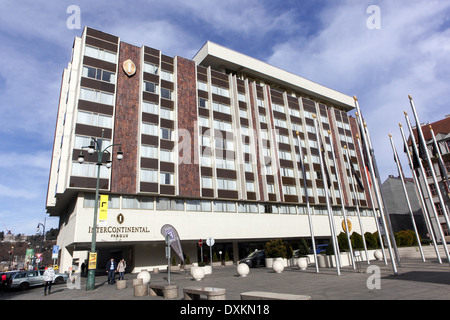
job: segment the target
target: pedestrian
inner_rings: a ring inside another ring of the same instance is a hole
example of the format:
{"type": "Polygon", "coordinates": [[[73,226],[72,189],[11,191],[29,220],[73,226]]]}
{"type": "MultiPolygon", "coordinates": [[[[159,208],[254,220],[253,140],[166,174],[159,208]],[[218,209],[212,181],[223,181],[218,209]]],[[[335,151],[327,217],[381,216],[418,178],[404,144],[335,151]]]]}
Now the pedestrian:
{"type": "Polygon", "coordinates": [[[86,268],[86,264],[84,261],[81,266],[81,275],[84,276],[86,268]]]}
{"type": "Polygon", "coordinates": [[[115,282],[115,273],[117,268],[117,264],[112,257],[107,263],[106,266],[106,272],[108,275],[108,284],[114,284],[115,282]]]}
{"type": "Polygon", "coordinates": [[[51,292],[51,287],[53,282],[55,278],[55,272],[51,264],[49,264],[47,269],[44,272],[44,295],[47,295],[47,287],[48,289],[48,294],[52,293],[51,292]]]}
{"type": "Polygon", "coordinates": [[[1,276],[1,283],[0,288],[2,296],[3,294],[3,293],[6,288],[7,284],[7,278],[6,273],[3,273],[1,276]]]}
{"type": "Polygon", "coordinates": [[[123,259],[121,259],[118,265],[117,270],[119,273],[119,280],[124,280],[124,276],[126,265],[126,261],[123,259]]]}

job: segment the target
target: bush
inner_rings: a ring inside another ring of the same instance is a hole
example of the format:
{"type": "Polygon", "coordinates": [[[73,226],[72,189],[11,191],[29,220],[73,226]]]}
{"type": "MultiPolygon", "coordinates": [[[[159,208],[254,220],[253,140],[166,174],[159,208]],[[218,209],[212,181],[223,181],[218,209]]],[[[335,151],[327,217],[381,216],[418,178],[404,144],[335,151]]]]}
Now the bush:
{"type": "Polygon", "coordinates": [[[185,261],[186,264],[188,265],[192,264],[191,263],[189,255],[187,255],[185,261]]]}
{"type": "Polygon", "coordinates": [[[303,237],[300,241],[299,246],[299,253],[300,257],[303,257],[309,254],[309,248],[307,243],[305,239],[303,237]]]}
{"type": "Polygon", "coordinates": [[[354,231],[350,237],[351,242],[354,249],[360,249],[364,248],[364,243],[362,237],[359,233],[355,232],[354,231]]]}
{"type": "Polygon", "coordinates": [[[265,253],[267,258],[278,258],[276,257],[286,258],[287,256],[287,249],[285,243],[280,239],[276,239],[278,240],[272,240],[266,243],[265,249],[265,253]]]}
{"type": "Polygon", "coordinates": [[[218,262],[219,260],[215,251],[213,254],[213,262],[218,262]]]}
{"type": "Polygon", "coordinates": [[[176,260],[175,256],[172,256],[171,264],[172,266],[176,266],[176,260]]]}
{"type": "Polygon", "coordinates": [[[366,232],[364,235],[367,247],[369,248],[367,249],[374,249],[379,248],[378,241],[377,237],[375,233],[366,232]]]}
{"type": "Polygon", "coordinates": [[[398,246],[401,247],[418,245],[416,235],[414,231],[410,230],[403,230],[394,234],[395,239],[398,246]]]}
{"type": "Polygon", "coordinates": [[[227,261],[229,261],[230,260],[228,252],[225,252],[224,260],[227,261]]]}
{"type": "Polygon", "coordinates": [[[343,232],[339,232],[341,233],[337,236],[338,245],[339,243],[339,248],[340,252],[347,252],[349,249],[348,241],[347,236],[347,234],[343,232]]]}

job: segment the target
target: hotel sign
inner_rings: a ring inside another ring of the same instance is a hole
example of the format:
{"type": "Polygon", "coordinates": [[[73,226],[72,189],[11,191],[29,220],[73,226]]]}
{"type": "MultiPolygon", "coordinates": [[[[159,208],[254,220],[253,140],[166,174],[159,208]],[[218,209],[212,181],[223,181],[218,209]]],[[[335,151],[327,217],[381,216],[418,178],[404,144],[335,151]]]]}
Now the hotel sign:
{"type": "MultiPolygon", "coordinates": [[[[150,233],[149,227],[145,226],[97,226],[96,231],[97,234],[109,234],[111,238],[127,238],[131,234],[146,233],[150,233]]],[[[124,218],[123,214],[119,214],[116,219],[121,225],[124,221],[124,218]]],[[[90,225],[88,228],[88,233],[92,233],[93,229],[90,225]]]]}
{"type": "Polygon", "coordinates": [[[127,75],[129,77],[133,76],[136,72],[136,66],[132,60],[131,59],[127,59],[129,60],[124,61],[122,66],[123,68],[123,70],[127,75]]]}

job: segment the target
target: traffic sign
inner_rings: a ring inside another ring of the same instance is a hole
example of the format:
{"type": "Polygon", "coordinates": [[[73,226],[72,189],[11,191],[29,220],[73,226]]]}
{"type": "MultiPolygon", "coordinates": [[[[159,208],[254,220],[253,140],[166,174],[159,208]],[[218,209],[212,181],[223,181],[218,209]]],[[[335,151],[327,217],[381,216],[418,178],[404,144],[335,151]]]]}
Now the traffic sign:
{"type": "Polygon", "coordinates": [[[52,259],[57,259],[58,257],[59,250],[59,246],[58,245],[54,245],[53,247],[52,254],[52,259]]]}
{"type": "Polygon", "coordinates": [[[202,239],[201,238],[198,242],[199,247],[202,247],[203,243],[202,239]]]}
{"type": "Polygon", "coordinates": [[[210,247],[214,245],[215,241],[214,238],[210,237],[208,238],[207,238],[206,242],[209,247],[210,245],[210,247]]]}

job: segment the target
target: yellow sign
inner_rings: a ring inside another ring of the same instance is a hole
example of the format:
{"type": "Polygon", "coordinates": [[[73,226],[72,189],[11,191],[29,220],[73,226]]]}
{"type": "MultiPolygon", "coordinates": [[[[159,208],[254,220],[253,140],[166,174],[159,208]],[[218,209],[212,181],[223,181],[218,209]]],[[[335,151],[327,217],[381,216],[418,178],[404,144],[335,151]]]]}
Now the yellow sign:
{"type": "Polygon", "coordinates": [[[96,269],[97,257],[97,253],[95,252],[90,252],[89,254],[88,269],[96,269]]]}
{"type": "Polygon", "coordinates": [[[108,200],[108,195],[101,195],[100,198],[100,203],[99,216],[99,220],[102,221],[106,221],[107,219],[108,200]]]}
{"type": "MultiPolygon", "coordinates": [[[[352,230],[352,224],[350,220],[348,219],[347,218],[347,223],[349,228],[349,232],[353,231],[352,230]]],[[[343,220],[342,223],[342,228],[345,233],[346,231],[345,220],[343,220]]]]}

